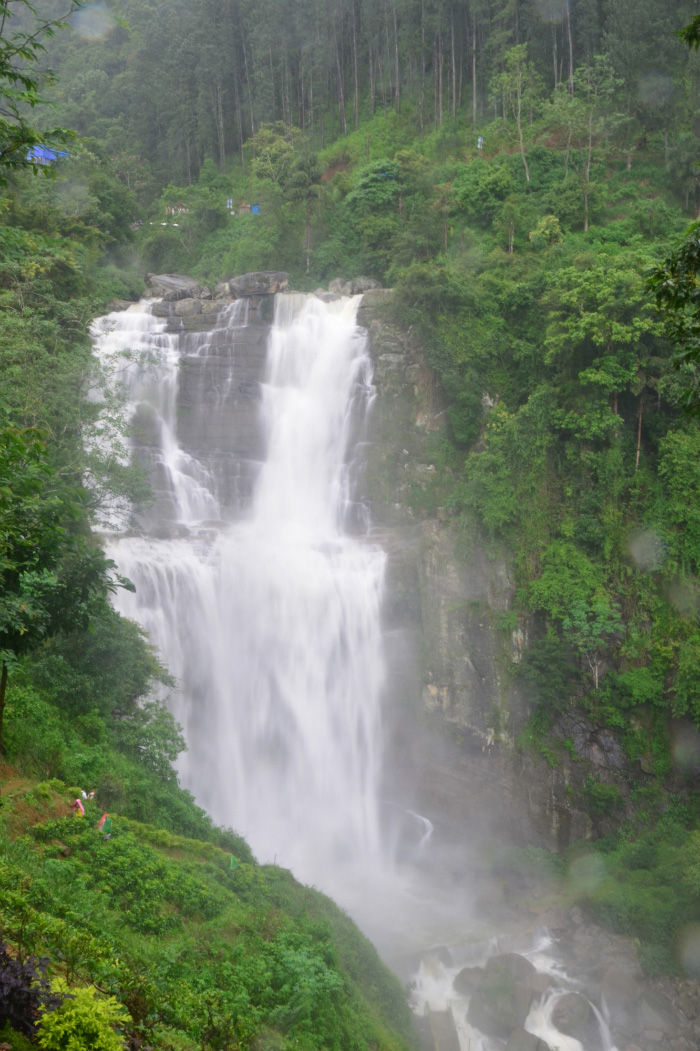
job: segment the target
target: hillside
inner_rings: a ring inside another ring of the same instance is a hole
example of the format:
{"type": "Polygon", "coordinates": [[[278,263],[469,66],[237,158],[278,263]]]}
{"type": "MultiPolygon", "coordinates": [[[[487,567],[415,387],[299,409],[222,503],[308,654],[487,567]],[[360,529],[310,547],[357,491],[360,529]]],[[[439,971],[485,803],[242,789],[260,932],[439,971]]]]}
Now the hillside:
{"type": "MultiPolygon", "coordinates": [[[[56,780],[36,783],[3,763],[0,845],[0,931],[15,960],[46,956],[50,980],[64,979],[70,991],[94,986],[102,996],[113,996],[127,1011],[118,1028],[131,1048],[150,1046],[170,1051],[256,1047],[327,1048],[373,1047],[395,1051],[413,1046],[409,1017],[400,986],[348,918],[323,895],[299,885],[286,870],[256,864],[243,841],[230,837],[225,849],[114,814],[109,839],[96,829],[100,808],[87,800],[85,818],[73,816],[67,801],[77,792],[56,780]]],[[[0,1037],[17,1051],[31,1046],[16,1030],[31,1034],[39,1015],[31,1009],[22,1014],[10,991],[6,961],[0,982],[0,1017],[14,1020],[14,1027],[0,1028],[0,1037]]]]}

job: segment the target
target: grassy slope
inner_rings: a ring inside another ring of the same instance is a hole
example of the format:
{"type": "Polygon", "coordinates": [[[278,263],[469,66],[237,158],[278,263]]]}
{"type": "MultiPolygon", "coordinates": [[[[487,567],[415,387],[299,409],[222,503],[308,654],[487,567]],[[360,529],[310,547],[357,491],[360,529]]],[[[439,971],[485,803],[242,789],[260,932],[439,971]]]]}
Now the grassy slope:
{"type": "MultiPolygon", "coordinates": [[[[211,843],[193,840],[115,814],[113,836],[106,842],[95,828],[100,812],[96,804],[87,803],[85,819],[73,817],[68,806],[72,790],[56,781],[39,783],[22,777],[11,766],[0,767],[2,803],[0,810],[0,931],[16,953],[49,955],[52,976],[63,975],[71,985],[94,984],[100,992],[114,994],[130,1011],[135,1036],[154,1048],[188,1051],[203,1048],[371,1048],[400,1051],[412,1045],[410,1020],[399,982],[384,968],[370,944],[329,898],[299,885],[285,869],[257,865],[241,843],[237,868],[231,869],[231,854],[211,843]]],[[[23,1040],[9,1036],[19,1049],[23,1040]]]]}

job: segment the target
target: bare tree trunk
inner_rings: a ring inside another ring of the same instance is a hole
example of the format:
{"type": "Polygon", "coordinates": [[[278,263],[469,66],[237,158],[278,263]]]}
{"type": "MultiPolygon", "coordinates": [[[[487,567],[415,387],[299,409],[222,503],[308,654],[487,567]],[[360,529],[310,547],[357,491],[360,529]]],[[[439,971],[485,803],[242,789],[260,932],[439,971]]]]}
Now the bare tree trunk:
{"type": "Polygon", "coordinates": [[[251,127],[251,136],[255,134],[255,129],[253,105],[250,77],[247,59],[247,51],[245,39],[242,31],[242,38],[244,61],[244,65],[246,77],[246,84],[248,93],[251,127]]]}
{"type": "Polygon", "coordinates": [[[386,98],[382,68],[381,63],[379,47],[377,48],[377,62],[380,80],[380,88],[382,96],[382,103],[384,115],[386,115],[386,98]]]}
{"type": "Polygon", "coordinates": [[[369,51],[369,74],[370,96],[370,112],[373,117],[375,110],[376,78],[376,72],[373,61],[373,55],[371,45],[369,51]]]}
{"type": "Polygon", "coordinates": [[[438,55],[437,34],[434,38],[433,52],[434,52],[433,68],[434,96],[434,127],[437,131],[438,123],[438,55]]]}
{"type": "Polygon", "coordinates": [[[395,74],[395,107],[397,115],[400,111],[400,66],[399,62],[398,31],[396,5],[395,0],[392,5],[393,16],[394,38],[395,74]]]}
{"type": "Polygon", "coordinates": [[[643,408],[644,392],[643,389],[640,393],[638,409],[638,417],[637,440],[635,466],[635,473],[637,472],[639,465],[641,446],[643,415],[643,408]]]}
{"type": "Polygon", "coordinates": [[[521,81],[519,79],[516,96],[516,121],[519,139],[520,150],[526,177],[526,181],[530,181],[529,169],[525,152],[522,125],[522,86],[521,81]]]}
{"type": "Polygon", "coordinates": [[[387,8],[384,6],[384,20],[385,38],[388,74],[388,91],[389,97],[394,97],[394,88],[392,76],[392,64],[390,60],[391,53],[391,49],[389,37],[389,21],[387,8]]]}
{"type": "Polygon", "coordinates": [[[438,54],[439,76],[439,124],[441,128],[443,125],[443,63],[442,40],[442,31],[440,31],[438,35],[438,54]]]}
{"type": "Polygon", "coordinates": [[[472,119],[473,127],[475,130],[477,123],[477,77],[476,54],[476,43],[477,39],[476,30],[476,24],[473,20],[472,27],[472,91],[473,95],[472,102],[472,119]]]}
{"type": "Polygon", "coordinates": [[[569,52],[569,67],[568,88],[569,94],[573,96],[574,92],[574,70],[573,47],[573,39],[572,35],[570,11],[568,2],[565,6],[566,12],[566,21],[569,52]]]}
{"type": "Polygon", "coordinates": [[[306,257],[306,269],[307,275],[310,271],[310,256],[312,248],[311,208],[311,202],[307,200],[306,205],[305,245],[306,257]]]}
{"type": "Polygon", "coordinates": [[[0,756],[5,756],[5,750],[3,736],[3,727],[5,704],[8,669],[7,664],[3,662],[0,674],[0,756]]]}
{"type": "Polygon", "coordinates": [[[552,55],[554,74],[554,88],[558,87],[558,69],[557,46],[557,41],[556,26],[552,25],[552,55]]]}
{"type": "MultiPolygon", "coordinates": [[[[234,85],[236,112],[236,117],[238,125],[239,151],[242,169],[244,167],[243,148],[244,129],[243,128],[243,115],[241,103],[238,72],[237,68],[234,77],[234,85]]],[[[189,146],[188,148],[188,166],[189,164],[189,146]]]]}
{"type": "Polygon", "coordinates": [[[192,186],[192,179],[191,156],[190,148],[189,131],[185,137],[185,146],[187,166],[188,185],[192,186]]]}
{"type": "Polygon", "coordinates": [[[223,94],[221,85],[220,76],[217,74],[214,85],[214,97],[215,119],[217,135],[217,143],[219,155],[219,165],[222,172],[225,172],[225,132],[223,108],[223,94]]]}
{"type": "Polygon", "coordinates": [[[347,137],[347,124],[345,108],[345,98],[344,91],[343,74],[338,45],[335,17],[335,12],[332,10],[332,22],[336,62],[338,83],[339,118],[343,134],[347,137]]]}
{"type": "Polygon", "coordinates": [[[457,91],[456,60],[455,49],[454,17],[454,13],[452,9],[451,14],[451,52],[452,74],[452,98],[451,115],[454,120],[456,117],[457,91]]]}
{"type": "Polygon", "coordinates": [[[354,107],[355,131],[359,126],[359,87],[358,66],[357,43],[356,20],[356,8],[353,0],[352,7],[353,45],[354,88],[354,107]]]}
{"type": "MultiPolygon", "coordinates": [[[[269,47],[269,55],[270,77],[272,108],[272,116],[273,122],[276,118],[276,108],[275,85],[273,61],[271,44],[269,47]]],[[[283,106],[283,121],[284,119],[284,104],[283,106]]]]}

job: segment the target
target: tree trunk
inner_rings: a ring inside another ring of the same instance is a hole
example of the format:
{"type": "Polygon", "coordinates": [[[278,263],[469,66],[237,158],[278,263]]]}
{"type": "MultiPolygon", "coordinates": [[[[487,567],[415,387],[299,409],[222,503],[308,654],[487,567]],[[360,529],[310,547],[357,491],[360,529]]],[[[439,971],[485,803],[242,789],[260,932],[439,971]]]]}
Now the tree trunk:
{"type": "Polygon", "coordinates": [[[312,247],[311,213],[311,202],[307,200],[306,205],[306,220],[305,239],[306,261],[306,269],[307,275],[310,271],[310,255],[312,247]]]}
{"type": "Polygon", "coordinates": [[[472,118],[473,128],[476,129],[477,121],[477,79],[476,56],[476,25],[473,21],[472,30],[472,118]]]}
{"type": "Polygon", "coordinates": [[[3,661],[2,670],[0,674],[0,756],[5,756],[5,751],[3,733],[3,724],[5,704],[6,691],[8,672],[7,664],[3,661]]]}
{"type": "Polygon", "coordinates": [[[451,52],[452,74],[452,98],[451,115],[454,120],[456,117],[457,95],[457,82],[456,67],[455,44],[454,21],[454,13],[452,10],[451,15],[451,52]]]}
{"type": "Polygon", "coordinates": [[[524,167],[526,177],[526,181],[530,181],[529,169],[526,157],[522,128],[522,95],[521,82],[518,83],[516,98],[516,121],[518,133],[521,156],[524,167]]]}
{"type": "Polygon", "coordinates": [[[642,389],[640,393],[638,411],[637,445],[636,449],[635,472],[636,473],[638,469],[640,457],[642,432],[643,414],[643,401],[644,393],[642,389]]]}
{"type": "Polygon", "coordinates": [[[442,30],[438,35],[438,55],[439,77],[439,90],[438,95],[439,117],[439,126],[442,127],[443,123],[443,65],[442,42],[442,30]]]}
{"type": "Polygon", "coordinates": [[[352,8],[353,40],[353,56],[354,78],[354,107],[355,131],[359,126],[359,87],[358,66],[357,43],[356,20],[356,13],[355,4],[353,1],[352,8]]]}
{"type": "Polygon", "coordinates": [[[574,92],[574,69],[573,46],[573,41],[571,25],[570,10],[568,3],[566,5],[566,21],[569,52],[569,66],[568,89],[570,95],[573,96],[574,92]]]}
{"type": "Polygon", "coordinates": [[[393,15],[394,37],[395,67],[395,105],[396,113],[399,114],[400,110],[400,74],[397,19],[396,6],[395,0],[392,5],[393,15]]]}
{"type": "Polygon", "coordinates": [[[251,128],[251,136],[255,134],[254,116],[253,103],[250,77],[247,59],[247,51],[245,38],[242,34],[242,39],[244,60],[244,64],[246,79],[246,84],[248,93],[251,128]]]}
{"type": "Polygon", "coordinates": [[[336,62],[338,83],[339,118],[343,134],[347,137],[347,123],[346,119],[343,74],[337,38],[335,15],[333,11],[332,16],[332,22],[336,62]]]}

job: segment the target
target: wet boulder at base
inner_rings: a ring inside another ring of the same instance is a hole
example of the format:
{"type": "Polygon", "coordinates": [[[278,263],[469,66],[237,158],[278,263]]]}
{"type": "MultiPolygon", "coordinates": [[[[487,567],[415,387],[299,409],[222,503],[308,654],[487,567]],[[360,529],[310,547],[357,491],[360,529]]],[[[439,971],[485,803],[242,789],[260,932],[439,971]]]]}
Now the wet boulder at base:
{"type": "Polygon", "coordinates": [[[593,1013],[589,1002],[586,997],[574,992],[567,992],[558,998],[552,1010],[552,1023],[561,1033],[575,1038],[582,1042],[595,1035],[589,1032],[593,1018],[593,1013]]]}
{"type": "Polygon", "coordinates": [[[487,1035],[506,1041],[514,1030],[523,1029],[533,1001],[536,995],[527,983],[536,970],[528,960],[516,953],[508,953],[490,958],[487,962],[480,981],[470,1000],[467,1016],[468,1022],[487,1035]]]}
{"type": "Polygon", "coordinates": [[[511,1033],[505,1046],[505,1051],[549,1051],[548,1045],[543,1042],[536,1036],[528,1032],[524,1029],[520,1028],[515,1030],[511,1033]]]}

